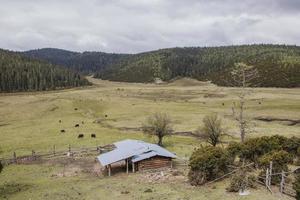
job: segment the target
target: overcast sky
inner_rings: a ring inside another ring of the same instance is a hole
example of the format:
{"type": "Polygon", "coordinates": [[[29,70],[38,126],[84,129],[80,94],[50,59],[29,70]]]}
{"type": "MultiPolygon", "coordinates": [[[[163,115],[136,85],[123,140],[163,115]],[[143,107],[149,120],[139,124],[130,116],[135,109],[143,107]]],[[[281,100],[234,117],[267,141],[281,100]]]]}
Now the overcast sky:
{"type": "Polygon", "coordinates": [[[24,50],[48,47],[53,47],[79,51],[96,51],[132,53],[177,46],[212,46],[255,43],[268,43],[300,45],[300,0],[0,0],[0,48],[15,50],[24,50]]]}

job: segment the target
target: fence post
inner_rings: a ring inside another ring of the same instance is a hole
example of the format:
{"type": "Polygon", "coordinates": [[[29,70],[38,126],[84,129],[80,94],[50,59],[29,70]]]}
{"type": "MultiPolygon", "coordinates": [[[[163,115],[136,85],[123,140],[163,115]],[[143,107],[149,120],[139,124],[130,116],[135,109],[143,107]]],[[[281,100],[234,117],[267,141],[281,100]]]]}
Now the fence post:
{"type": "Polygon", "coordinates": [[[57,146],[53,145],[53,153],[54,157],[56,153],[56,147],[57,146]]]}
{"type": "Polygon", "coordinates": [[[269,179],[269,168],[267,168],[266,171],[266,176],[265,183],[266,187],[268,187],[269,179]]]}
{"type": "Polygon", "coordinates": [[[17,163],[17,159],[16,152],[14,152],[13,155],[13,162],[16,163],[17,163]]]}
{"type": "Polygon", "coordinates": [[[73,156],[71,152],[71,145],[69,143],[68,152],[68,156],[73,156]]]}
{"type": "Polygon", "coordinates": [[[282,169],[281,176],[280,189],[281,195],[283,193],[285,181],[285,175],[283,170],[282,169]]]}
{"type": "Polygon", "coordinates": [[[268,182],[269,186],[271,186],[272,172],[272,167],[273,163],[274,162],[270,161],[270,165],[269,176],[269,184],[268,182]]]}

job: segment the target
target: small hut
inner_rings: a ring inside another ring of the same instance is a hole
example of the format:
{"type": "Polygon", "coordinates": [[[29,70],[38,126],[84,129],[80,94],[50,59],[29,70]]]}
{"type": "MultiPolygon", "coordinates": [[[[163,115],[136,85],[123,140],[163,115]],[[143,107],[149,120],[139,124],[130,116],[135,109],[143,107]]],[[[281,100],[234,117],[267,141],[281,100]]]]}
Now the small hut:
{"type": "Polygon", "coordinates": [[[99,155],[97,158],[101,165],[108,169],[108,175],[111,176],[111,165],[118,162],[125,161],[126,168],[126,172],[129,173],[129,167],[131,164],[132,172],[144,170],[154,169],[168,167],[172,167],[172,159],[176,158],[176,155],[161,147],[155,144],[147,143],[142,141],[136,140],[129,140],[129,139],[114,143],[115,149],[109,152],[99,155]]]}

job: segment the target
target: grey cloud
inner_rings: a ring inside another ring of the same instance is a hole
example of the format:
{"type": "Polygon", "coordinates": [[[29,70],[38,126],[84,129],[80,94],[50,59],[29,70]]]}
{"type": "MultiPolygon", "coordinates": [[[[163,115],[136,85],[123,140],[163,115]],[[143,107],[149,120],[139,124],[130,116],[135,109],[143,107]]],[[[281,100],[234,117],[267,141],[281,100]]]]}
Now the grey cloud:
{"type": "Polygon", "coordinates": [[[58,0],[0,0],[0,47],[15,50],[23,50],[47,47],[54,47],[80,51],[86,51],[127,52],[131,53],[177,46],[212,46],[251,43],[283,43],[300,45],[299,37],[300,33],[300,0],[212,0],[208,1],[204,0],[107,0],[70,0],[66,1],[58,0]]]}

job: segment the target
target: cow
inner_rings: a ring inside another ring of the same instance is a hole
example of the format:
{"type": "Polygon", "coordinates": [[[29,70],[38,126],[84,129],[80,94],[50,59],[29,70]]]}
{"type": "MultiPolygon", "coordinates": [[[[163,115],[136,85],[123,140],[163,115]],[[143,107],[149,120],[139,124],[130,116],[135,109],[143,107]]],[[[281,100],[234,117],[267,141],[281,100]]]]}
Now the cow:
{"type": "Polygon", "coordinates": [[[96,138],[96,134],[91,134],[91,138],[96,138]]]}
{"type": "Polygon", "coordinates": [[[59,131],[62,133],[65,133],[65,130],[63,129],[59,131]]]}
{"type": "Polygon", "coordinates": [[[79,127],[79,124],[76,124],[75,127],[79,127]]]}
{"type": "Polygon", "coordinates": [[[84,134],[80,134],[79,133],[78,138],[83,138],[84,136],[84,134]]]}

